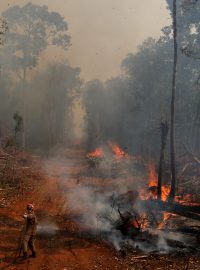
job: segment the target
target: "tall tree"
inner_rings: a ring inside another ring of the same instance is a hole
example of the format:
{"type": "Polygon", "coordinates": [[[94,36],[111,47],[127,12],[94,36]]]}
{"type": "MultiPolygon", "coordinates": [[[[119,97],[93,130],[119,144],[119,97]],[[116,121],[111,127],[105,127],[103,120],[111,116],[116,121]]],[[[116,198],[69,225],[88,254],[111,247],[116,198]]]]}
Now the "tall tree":
{"type": "Polygon", "coordinates": [[[64,49],[68,49],[70,42],[70,37],[66,33],[68,29],[67,23],[61,15],[55,12],[49,12],[47,7],[35,5],[31,3],[27,3],[24,7],[15,6],[10,8],[3,12],[3,16],[9,24],[9,30],[7,34],[7,46],[1,50],[1,55],[2,61],[6,66],[15,71],[22,80],[22,105],[21,112],[24,122],[24,127],[22,135],[23,137],[23,148],[25,148],[26,142],[25,133],[26,135],[26,109],[25,100],[27,84],[26,86],[27,68],[31,69],[37,65],[40,54],[46,49],[48,45],[53,45],[58,46],[64,49]]]}
{"type": "MultiPolygon", "coordinates": [[[[182,53],[189,57],[188,62],[192,59],[197,61],[195,62],[199,62],[200,56],[200,19],[199,21],[200,13],[200,1],[198,0],[183,0],[182,5],[182,12],[184,29],[186,29],[188,34],[187,37],[186,41],[184,43],[181,47],[181,49],[182,53]]],[[[196,91],[194,106],[195,110],[195,114],[192,120],[192,126],[191,130],[192,140],[190,144],[193,149],[193,151],[199,154],[200,150],[199,140],[200,134],[200,93],[199,91],[200,87],[200,79],[199,70],[198,68],[198,73],[196,73],[196,77],[195,81],[196,91]]]]}
{"type": "Polygon", "coordinates": [[[47,151],[56,145],[60,145],[67,140],[68,140],[73,132],[73,118],[71,114],[74,102],[79,93],[79,87],[81,83],[79,76],[80,72],[80,68],[73,68],[65,64],[53,64],[55,65],[48,66],[47,69],[43,70],[33,78],[29,86],[30,91],[28,92],[27,99],[29,106],[27,110],[27,145],[32,149],[38,148],[47,151]]]}
{"type": "Polygon", "coordinates": [[[168,130],[168,125],[167,121],[163,121],[163,119],[160,124],[161,137],[161,141],[160,158],[158,174],[158,191],[157,196],[158,200],[161,200],[162,196],[162,184],[163,172],[164,158],[164,154],[166,145],[168,130]]]}
{"type": "Polygon", "coordinates": [[[48,45],[53,45],[61,47],[64,49],[68,48],[70,44],[70,38],[68,34],[67,36],[68,25],[60,14],[55,12],[49,12],[48,7],[44,6],[35,5],[31,3],[27,3],[25,6],[21,7],[17,6],[11,7],[2,13],[3,18],[5,18],[7,22],[9,27],[9,31],[7,33],[7,45],[2,52],[5,56],[6,54],[7,61],[5,61],[9,67],[19,72],[21,70],[23,74],[18,74],[26,81],[26,73],[28,68],[32,68],[37,65],[40,54],[46,49],[48,45]]]}
{"type": "Polygon", "coordinates": [[[173,69],[172,87],[171,106],[171,113],[170,140],[170,151],[171,171],[171,188],[169,196],[169,200],[173,200],[175,195],[176,181],[176,173],[175,154],[175,101],[176,87],[177,67],[177,20],[176,13],[177,5],[176,0],[173,0],[173,12],[172,16],[173,20],[173,34],[174,50],[173,69]]]}

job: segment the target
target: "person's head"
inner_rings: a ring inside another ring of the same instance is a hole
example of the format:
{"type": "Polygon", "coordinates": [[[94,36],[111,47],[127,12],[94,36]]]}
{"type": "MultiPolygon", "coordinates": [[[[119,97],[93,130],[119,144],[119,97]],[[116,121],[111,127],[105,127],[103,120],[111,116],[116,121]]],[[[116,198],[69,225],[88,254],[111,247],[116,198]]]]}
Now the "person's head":
{"type": "Polygon", "coordinates": [[[27,204],[27,211],[30,212],[34,211],[34,207],[33,204],[27,204]]]}

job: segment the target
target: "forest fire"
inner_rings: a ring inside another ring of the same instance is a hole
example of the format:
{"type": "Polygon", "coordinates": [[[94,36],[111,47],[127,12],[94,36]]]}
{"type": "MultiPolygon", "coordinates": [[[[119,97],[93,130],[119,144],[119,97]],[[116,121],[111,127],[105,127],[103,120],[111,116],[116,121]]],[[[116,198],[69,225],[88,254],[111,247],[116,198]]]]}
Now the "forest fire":
{"type": "MultiPolygon", "coordinates": [[[[155,165],[154,163],[149,163],[148,166],[148,181],[149,189],[151,192],[151,198],[156,199],[157,199],[157,187],[158,177],[156,172],[155,165]]],[[[162,185],[161,190],[161,200],[163,201],[167,201],[168,196],[170,191],[170,186],[168,185],[162,185]]]]}
{"type": "Polygon", "coordinates": [[[100,148],[98,148],[92,152],[88,153],[87,156],[93,158],[102,158],[104,155],[103,150],[100,148]]]}
{"type": "Polygon", "coordinates": [[[109,171],[112,171],[114,175],[116,172],[124,161],[130,160],[130,158],[128,154],[119,146],[115,143],[109,142],[107,144],[102,147],[97,147],[94,151],[90,152],[86,155],[88,163],[90,168],[102,169],[102,171],[104,174],[109,171]]]}
{"type": "Polygon", "coordinates": [[[128,1],[65,1],[35,0],[31,1],[1,0],[0,5],[0,209],[0,270],[49,270],[74,269],[91,270],[95,269],[138,270],[144,269],[167,270],[200,270],[200,91],[200,71],[199,67],[200,53],[200,0],[128,1]]]}
{"type": "Polygon", "coordinates": [[[170,213],[166,212],[163,212],[163,220],[158,224],[157,229],[160,230],[164,228],[168,220],[172,217],[178,216],[175,214],[170,213]]]}
{"type": "MultiPolygon", "coordinates": [[[[153,202],[156,204],[152,204],[156,207],[159,206],[161,211],[157,212],[155,209],[154,220],[156,216],[156,222],[153,226],[160,230],[166,227],[169,220],[169,224],[173,223],[177,218],[178,220],[178,215],[185,215],[184,211],[189,212],[191,211],[188,207],[199,207],[200,205],[199,203],[193,203],[193,201],[196,201],[196,198],[190,194],[184,194],[180,191],[179,195],[176,195],[174,199],[174,203],[170,204],[168,200],[170,191],[170,185],[164,184],[161,187],[161,201],[157,200],[158,187],[158,177],[154,163],[150,162],[147,166],[148,176],[148,188],[143,188],[139,189],[139,198],[143,201],[149,203],[153,202]]],[[[143,214],[143,219],[147,221],[143,223],[141,227],[143,231],[152,226],[149,222],[148,212],[143,214]]],[[[186,213],[186,216],[192,216],[193,218],[193,213],[186,213]]],[[[200,219],[198,216],[194,218],[200,219]]],[[[192,211],[196,211],[195,209],[192,211]]]]}
{"type": "MultiPolygon", "coordinates": [[[[147,194],[145,195],[145,199],[149,199],[149,198],[153,199],[157,199],[157,188],[158,176],[156,171],[155,164],[151,162],[151,163],[148,164],[148,178],[149,194],[147,194]]],[[[189,205],[200,205],[192,202],[192,195],[190,194],[184,194],[181,196],[179,195],[175,196],[174,201],[180,204],[189,205]]],[[[161,200],[165,202],[167,201],[170,191],[170,185],[165,185],[167,184],[161,186],[161,200]]],[[[141,192],[143,198],[144,200],[144,191],[141,192]]]]}
{"type": "Polygon", "coordinates": [[[149,187],[152,187],[157,186],[157,175],[154,163],[152,163],[152,162],[148,164],[148,183],[149,187]]]}
{"type": "MultiPolygon", "coordinates": [[[[107,150],[113,154],[115,159],[120,159],[124,158],[127,159],[131,157],[118,145],[116,143],[108,142],[107,147],[106,145],[106,150],[107,150]],[[109,145],[109,149],[108,147],[109,145]]],[[[105,152],[102,147],[101,149],[100,147],[98,148],[97,148],[93,151],[87,154],[87,157],[94,158],[100,158],[105,157],[105,152]]]]}
{"type": "Polygon", "coordinates": [[[163,180],[164,182],[161,187],[161,200],[158,200],[158,174],[156,170],[156,164],[152,161],[146,164],[145,164],[143,160],[137,158],[137,166],[134,168],[135,157],[127,154],[120,146],[114,143],[108,142],[107,146],[97,148],[88,154],[87,156],[93,168],[98,168],[97,174],[102,171],[108,178],[114,176],[116,180],[117,174],[121,180],[120,175],[130,177],[131,174],[130,167],[139,171],[144,170],[147,172],[147,179],[144,177],[140,179],[142,185],[134,190],[130,190],[125,193],[116,195],[116,202],[112,205],[116,205],[116,212],[120,214],[115,226],[114,227],[121,232],[124,237],[128,237],[131,239],[139,238],[147,235],[147,242],[148,240],[148,232],[152,231],[157,232],[158,235],[163,233],[166,229],[175,228],[180,221],[180,216],[182,215],[186,217],[191,215],[190,209],[184,213],[185,209],[180,207],[187,207],[191,205],[191,198],[190,194],[187,194],[180,196],[181,192],[179,190],[179,196],[174,197],[174,203],[170,203],[168,199],[170,191],[170,185],[166,184],[166,180],[163,180]],[[113,170],[113,175],[109,174],[113,165],[116,165],[115,170],[113,170]],[[121,173],[123,169],[127,170],[127,175],[121,173]],[[128,167],[123,165],[128,164],[128,167]]]}
{"type": "Polygon", "coordinates": [[[117,144],[109,142],[109,146],[110,146],[117,160],[118,159],[126,158],[127,159],[131,157],[126,153],[124,152],[122,148],[119,148],[121,147],[117,145],[117,144]]]}
{"type": "MultiPolygon", "coordinates": [[[[151,199],[157,199],[157,188],[158,178],[155,166],[156,165],[152,162],[151,162],[147,165],[148,175],[148,190],[146,189],[142,189],[139,191],[140,197],[140,198],[144,200],[151,199]]],[[[161,200],[166,202],[170,191],[170,186],[168,185],[162,185],[161,190],[161,200]]]]}

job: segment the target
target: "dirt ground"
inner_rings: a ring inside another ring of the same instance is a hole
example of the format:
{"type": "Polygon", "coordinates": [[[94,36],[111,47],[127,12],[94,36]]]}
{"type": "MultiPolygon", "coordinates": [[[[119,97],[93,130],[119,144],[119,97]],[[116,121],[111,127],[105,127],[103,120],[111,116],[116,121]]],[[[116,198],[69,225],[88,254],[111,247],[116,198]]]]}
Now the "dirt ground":
{"type": "Polygon", "coordinates": [[[67,208],[67,200],[65,191],[76,188],[79,181],[76,177],[75,171],[81,169],[84,152],[80,149],[71,149],[67,151],[71,161],[64,170],[57,169],[51,172],[51,176],[41,172],[37,172],[37,177],[30,177],[26,184],[20,187],[6,190],[1,190],[0,195],[0,269],[15,270],[55,270],[72,270],[118,269],[122,270],[177,269],[186,269],[184,270],[200,269],[200,258],[195,255],[178,253],[169,255],[143,254],[138,251],[133,251],[129,252],[124,256],[110,245],[101,241],[94,237],[84,234],[73,220],[74,213],[67,208]],[[31,258],[25,261],[18,258],[20,237],[23,224],[22,217],[26,203],[33,202],[36,208],[36,212],[39,222],[45,226],[52,225],[53,233],[46,234],[38,233],[36,242],[37,254],[37,258],[31,258]],[[61,181],[57,174],[66,174],[70,176],[70,181],[61,181]],[[53,227],[56,223],[56,228],[53,227]],[[80,168],[76,166],[79,164],[80,168]]]}

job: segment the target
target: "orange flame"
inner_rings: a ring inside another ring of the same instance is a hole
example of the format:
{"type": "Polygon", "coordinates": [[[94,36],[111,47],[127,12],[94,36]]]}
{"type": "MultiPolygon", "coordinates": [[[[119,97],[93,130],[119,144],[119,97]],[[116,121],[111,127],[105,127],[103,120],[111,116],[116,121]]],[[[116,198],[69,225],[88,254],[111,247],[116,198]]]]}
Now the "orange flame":
{"type": "MultiPolygon", "coordinates": [[[[156,199],[157,197],[157,189],[158,177],[156,172],[155,165],[154,163],[150,163],[148,166],[148,183],[151,193],[151,198],[156,199]],[[153,189],[154,186],[154,191],[153,189]]],[[[166,201],[168,197],[170,190],[170,186],[168,185],[162,185],[161,190],[161,199],[162,201],[166,201]]]]}
{"type": "Polygon", "coordinates": [[[166,212],[164,212],[163,215],[163,219],[158,226],[157,229],[163,229],[166,225],[167,221],[172,217],[178,216],[177,215],[172,213],[166,212]]]}
{"type": "MultiPolygon", "coordinates": [[[[151,163],[148,164],[148,183],[149,189],[143,189],[145,188],[139,190],[139,195],[142,200],[155,199],[157,199],[157,194],[158,190],[157,189],[158,181],[158,177],[156,171],[155,164],[151,162],[151,163]]],[[[192,203],[192,195],[190,194],[183,194],[180,196],[176,196],[175,198],[175,202],[182,204],[193,205],[200,205],[198,204],[192,203]]],[[[176,216],[176,214],[169,213],[164,211],[162,220],[158,225],[157,229],[162,229],[166,226],[166,222],[171,218],[176,216]]],[[[170,191],[170,185],[162,185],[161,190],[161,200],[163,201],[167,201],[170,191]]],[[[148,226],[148,222],[144,223],[143,229],[144,229],[148,226]]],[[[148,216],[147,219],[148,221],[148,216]]]]}
{"type": "Polygon", "coordinates": [[[90,157],[95,158],[95,157],[99,158],[103,157],[104,153],[103,155],[103,152],[101,148],[98,148],[92,152],[88,153],[87,156],[90,157]]]}
{"type": "Polygon", "coordinates": [[[168,185],[163,185],[161,188],[161,192],[162,192],[161,196],[161,200],[163,201],[167,201],[168,196],[170,192],[170,186],[168,185]]]}
{"type": "Polygon", "coordinates": [[[157,175],[155,167],[155,164],[151,163],[149,163],[148,166],[148,183],[149,187],[153,187],[157,186],[157,175]]]}
{"type": "Polygon", "coordinates": [[[110,146],[112,150],[116,157],[117,158],[119,159],[124,158],[129,158],[129,155],[122,150],[118,145],[113,143],[109,143],[110,146]]]}

